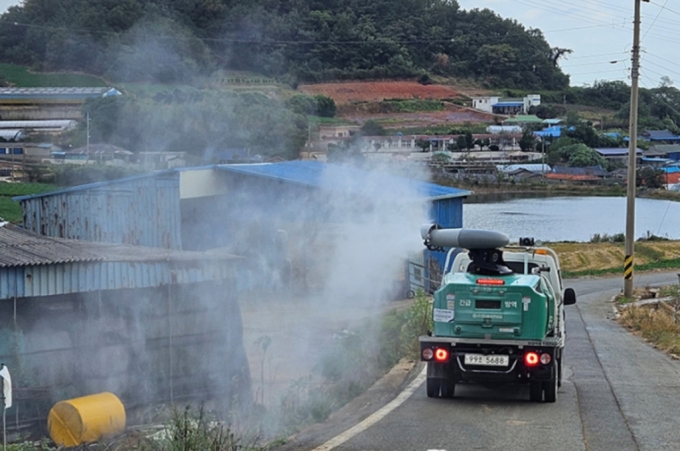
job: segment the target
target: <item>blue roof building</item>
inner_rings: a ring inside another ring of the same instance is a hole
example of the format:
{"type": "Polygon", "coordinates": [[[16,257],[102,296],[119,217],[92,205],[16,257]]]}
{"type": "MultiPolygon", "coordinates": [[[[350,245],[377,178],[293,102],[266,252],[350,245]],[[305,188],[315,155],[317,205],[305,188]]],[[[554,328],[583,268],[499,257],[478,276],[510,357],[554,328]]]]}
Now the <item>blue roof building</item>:
{"type": "Polygon", "coordinates": [[[679,142],[680,142],[680,135],[676,135],[668,130],[647,130],[641,133],[640,138],[651,141],[679,142]]]}
{"type": "MultiPolygon", "coordinates": [[[[203,250],[225,246],[240,256],[242,248],[259,228],[261,240],[268,240],[287,224],[324,224],[345,221],[349,214],[362,218],[363,212],[402,211],[405,205],[427,204],[430,220],[444,227],[463,227],[462,204],[469,191],[363,169],[311,161],[291,161],[280,163],[218,165],[195,168],[174,169],[113,181],[90,184],[38,195],[17,197],[24,211],[23,227],[36,233],[47,236],[183,250],[203,250]]],[[[443,268],[445,256],[442,252],[426,254],[443,268]]],[[[402,220],[393,215],[382,219],[387,222],[402,220]]]]}

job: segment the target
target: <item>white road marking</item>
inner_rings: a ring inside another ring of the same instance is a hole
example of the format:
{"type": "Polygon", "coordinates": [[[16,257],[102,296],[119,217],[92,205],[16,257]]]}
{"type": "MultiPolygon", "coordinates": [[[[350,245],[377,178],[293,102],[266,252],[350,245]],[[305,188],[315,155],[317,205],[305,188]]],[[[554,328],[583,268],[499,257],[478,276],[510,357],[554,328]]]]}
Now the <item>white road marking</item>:
{"type": "Polygon", "coordinates": [[[416,377],[396,398],[360,423],[333,438],[322,445],[312,451],[328,451],[344,443],[367,429],[382,419],[395,409],[405,402],[426,379],[426,366],[416,377]]]}

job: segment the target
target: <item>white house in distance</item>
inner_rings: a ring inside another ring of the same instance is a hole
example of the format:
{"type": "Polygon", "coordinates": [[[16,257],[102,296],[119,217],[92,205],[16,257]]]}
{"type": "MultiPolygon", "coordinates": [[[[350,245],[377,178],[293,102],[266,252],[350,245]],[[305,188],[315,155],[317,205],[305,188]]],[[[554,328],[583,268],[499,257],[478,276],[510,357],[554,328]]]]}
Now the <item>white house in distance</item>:
{"type": "Polygon", "coordinates": [[[494,114],[514,115],[519,114],[527,114],[531,106],[537,106],[541,104],[541,98],[540,94],[530,94],[523,98],[505,98],[498,96],[480,96],[472,98],[472,108],[494,114]]]}

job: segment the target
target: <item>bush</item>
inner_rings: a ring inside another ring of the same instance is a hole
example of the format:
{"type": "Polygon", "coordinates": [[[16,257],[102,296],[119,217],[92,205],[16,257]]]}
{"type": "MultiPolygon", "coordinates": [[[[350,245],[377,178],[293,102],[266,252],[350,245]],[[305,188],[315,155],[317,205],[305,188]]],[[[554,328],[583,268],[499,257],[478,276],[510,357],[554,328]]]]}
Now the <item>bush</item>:
{"type": "Polygon", "coordinates": [[[201,408],[197,414],[193,414],[187,406],[183,412],[174,410],[172,419],[163,432],[152,439],[145,439],[137,449],[141,451],[234,451],[263,449],[253,447],[252,444],[243,444],[241,438],[237,437],[231,430],[220,423],[208,419],[201,408]]]}
{"type": "Polygon", "coordinates": [[[601,235],[599,234],[595,234],[591,236],[590,243],[620,243],[625,242],[625,233],[619,233],[611,235],[605,233],[601,235]]]}
{"type": "Polygon", "coordinates": [[[106,165],[97,164],[93,165],[84,165],[67,164],[53,167],[53,184],[66,187],[98,182],[114,180],[142,173],[142,171],[137,169],[106,165]]]}

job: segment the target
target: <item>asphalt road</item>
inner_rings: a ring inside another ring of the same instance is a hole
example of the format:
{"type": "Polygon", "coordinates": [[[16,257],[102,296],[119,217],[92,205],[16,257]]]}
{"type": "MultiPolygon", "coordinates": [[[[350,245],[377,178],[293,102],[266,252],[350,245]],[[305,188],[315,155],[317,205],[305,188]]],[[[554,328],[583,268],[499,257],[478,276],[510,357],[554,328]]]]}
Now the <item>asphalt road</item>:
{"type": "MultiPolygon", "coordinates": [[[[614,321],[610,298],[622,288],[622,278],[569,280],[566,285],[576,289],[578,300],[577,305],[567,307],[567,340],[565,362],[565,378],[555,404],[529,402],[528,387],[514,387],[492,390],[473,385],[457,385],[455,399],[431,399],[426,396],[424,384],[418,384],[419,364],[411,374],[413,393],[403,392],[388,410],[377,417],[366,411],[357,413],[352,420],[330,422],[298,436],[284,448],[321,451],[414,450],[501,450],[505,451],[576,450],[680,450],[680,363],[628,333],[614,321]]],[[[656,286],[677,283],[676,273],[636,274],[635,286],[656,286]]],[[[380,412],[376,404],[372,410],[380,412]]]]}

